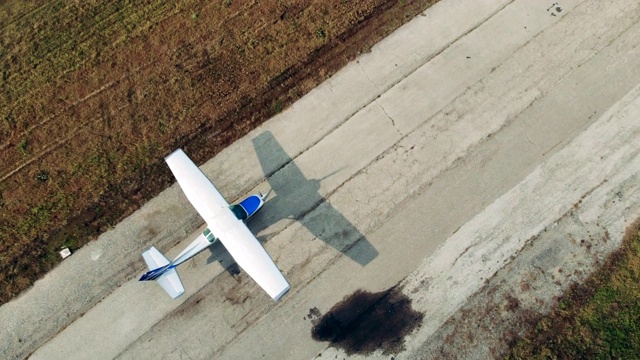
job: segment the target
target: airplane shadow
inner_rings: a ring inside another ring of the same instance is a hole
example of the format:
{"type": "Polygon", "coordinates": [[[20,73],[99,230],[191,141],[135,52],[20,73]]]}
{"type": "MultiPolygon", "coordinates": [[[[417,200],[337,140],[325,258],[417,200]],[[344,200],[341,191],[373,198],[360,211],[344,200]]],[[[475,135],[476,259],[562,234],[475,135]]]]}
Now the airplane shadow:
{"type": "MultiPolygon", "coordinates": [[[[313,235],[349,257],[354,261],[364,266],[377,257],[378,252],[364,236],[337,210],[319,193],[321,179],[307,179],[292,159],[283,149],[271,132],[266,131],[252,140],[254,147],[259,159],[262,169],[275,196],[270,195],[264,206],[247,224],[255,235],[283,219],[291,219],[299,221],[313,235]],[[358,243],[357,251],[349,250],[355,247],[358,243]]],[[[224,269],[234,276],[240,274],[240,269],[233,259],[220,242],[217,242],[209,248],[211,253],[206,263],[220,262],[224,269]]],[[[328,177],[341,170],[339,169],[324,177],[328,177]]],[[[260,239],[261,243],[266,239],[260,239]]]]}
{"type": "MultiPolygon", "coordinates": [[[[266,131],[257,136],[252,141],[264,173],[275,196],[270,196],[263,208],[249,226],[257,233],[281,220],[287,218],[299,221],[310,233],[363,266],[367,264],[377,256],[378,252],[364,236],[337,210],[319,193],[320,184],[323,179],[307,179],[292,159],[284,150],[270,131],[266,131]],[[348,251],[358,242],[358,251],[348,251]]],[[[339,169],[325,176],[325,178],[335,174],[339,169]]]]}
{"type": "Polygon", "coordinates": [[[239,266],[220,241],[216,241],[214,244],[209,247],[210,254],[207,260],[207,265],[215,262],[219,262],[223,269],[233,276],[239,275],[241,271],[239,266]]]}

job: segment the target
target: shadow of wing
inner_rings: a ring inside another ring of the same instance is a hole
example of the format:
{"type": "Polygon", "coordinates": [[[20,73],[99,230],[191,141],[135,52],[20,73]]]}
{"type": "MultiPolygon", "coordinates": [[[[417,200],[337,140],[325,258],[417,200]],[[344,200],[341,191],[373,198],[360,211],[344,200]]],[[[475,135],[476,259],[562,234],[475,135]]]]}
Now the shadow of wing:
{"type": "Polygon", "coordinates": [[[283,219],[290,218],[299,220],[314,236],[348,256],[361,265],[365,265],[377,256],[378,252],[363,235],[338,211],[319,194],[320,180],[314,179],[307,179],[292,159],[283,149],[271,132],[266,131],[252,140],[261,165],[270,185],[276,196],[268,200],[268,211],[263,211],[251,226],[252,230],[258,232],[283,219]],[[360,243],[357,251],[349,251],[356,243],[360,243]]]}

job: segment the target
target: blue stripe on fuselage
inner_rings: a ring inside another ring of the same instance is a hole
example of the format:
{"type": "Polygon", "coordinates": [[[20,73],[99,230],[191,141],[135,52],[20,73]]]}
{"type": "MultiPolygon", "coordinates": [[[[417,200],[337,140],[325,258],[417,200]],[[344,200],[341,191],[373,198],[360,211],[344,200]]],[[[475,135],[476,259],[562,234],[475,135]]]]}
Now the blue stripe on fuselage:
{"type": "Polygon", "coordinates": [[[170,269],[175,267],[175,265],[170,263],[162,267],[152,270],[148,271],[147,273],[143,274],[139,281],[146,281],[155,280],[157,279],[163,274],[170,269]]]}

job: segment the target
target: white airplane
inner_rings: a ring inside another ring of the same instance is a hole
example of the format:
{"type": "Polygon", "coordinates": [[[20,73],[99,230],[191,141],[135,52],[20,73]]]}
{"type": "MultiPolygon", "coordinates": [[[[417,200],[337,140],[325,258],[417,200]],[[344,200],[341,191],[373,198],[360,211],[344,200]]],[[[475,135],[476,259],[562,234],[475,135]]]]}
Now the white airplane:
{"type": "Polygon", "coordinates": [[[140,281],[157,280],[164,290],[174,299],[183,294],[185,290],[176,270],[177,266],[186,261],[213,244],[216,240],[220,240],[237,263],[244,270],[277,302],[291,287],[265,250],[244,223],[264,205],[264,195],[251,195],[237,204],[230,206],[214,186],[180,148],[165,158],[166,161],[188,199],[208,225],[208,228],[171,262],[154,247],[141,254],[150,270],[141,277],[140,281]]]}

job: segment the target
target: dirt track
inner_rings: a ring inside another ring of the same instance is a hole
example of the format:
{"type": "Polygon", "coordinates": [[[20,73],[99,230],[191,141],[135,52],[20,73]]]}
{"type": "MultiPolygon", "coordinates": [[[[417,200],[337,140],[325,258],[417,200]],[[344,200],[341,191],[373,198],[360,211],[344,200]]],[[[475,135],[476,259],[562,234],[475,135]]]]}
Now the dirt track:
{"type": "Polygon", "coordinates": [[[26,4],[15,0],[0,7],[3,51],[0,109],[4,118],[0,125],[0,239],[0,253],[0,304],[21,292],[61,260],[57,253],[62,246],[76,250],[119,221],[171,184],[172,179],[161,159],[178,147],[186,147],[197,164],[205,161],[305,93],[432,2],[375,0],[354,2],[296,1],[212,2],[205,5],[193,0],[175,3],[126,4],[116,0],[102,2],[26,4]]]}

